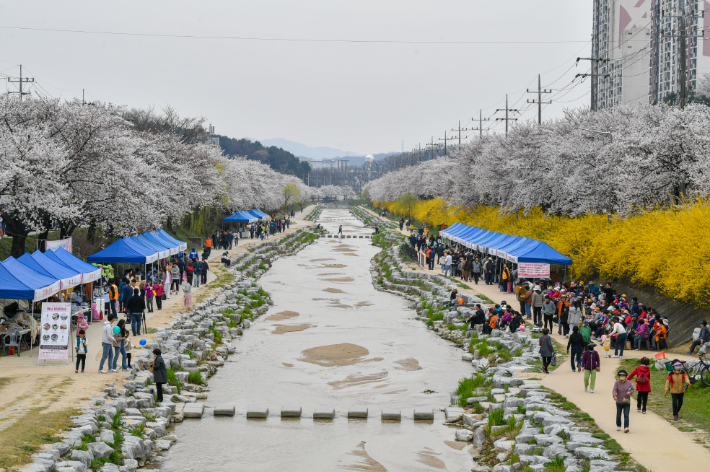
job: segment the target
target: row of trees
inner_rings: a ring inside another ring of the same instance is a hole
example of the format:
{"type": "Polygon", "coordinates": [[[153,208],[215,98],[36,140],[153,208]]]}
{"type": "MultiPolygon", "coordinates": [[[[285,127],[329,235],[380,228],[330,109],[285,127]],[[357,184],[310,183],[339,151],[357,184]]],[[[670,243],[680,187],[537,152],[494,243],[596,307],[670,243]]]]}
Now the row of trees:
{"type": "Polygon", "coordinates": [[[662,105],[655,106],[631,105],[593,112],[587,109],[567,111],[563,118],[546,122],[540,126],[535,123],[520,123],[507,136],[495,135],[472,141],[458,149],[451,155],[391,172],[367,185],[368,198],[375,201],[395,201],[399,196],[408,192],[420,199],[443,198],[460,207],[483,205],[496,206],[509,213],[540,207],[547,214],[575,216],[581,214],[627,214],[635,209],[682,201],[684,197],[707,194],[710,187],[710,107],[692,103],[684,109],[662,105]]]}
{"type": "Polygon", "coordinates": [[[13,238],[12,254],[19,257],[24,251],[26,238],[30,232],[37,232],[45,240],[50,229],[58,225],[62,237],[70,236],[78,226],[87,226],[89,241],[99,228],[106,235],[125,236],[171,224],[206,208],[215,208],[227,212],[257,208],[276,210],[283,206],[286,186],[290,188],[290,203],[309,200],[312,192],[300,179],[274,171],[268,165],[241,157],[226,158],[219,147],[200,144],[197,138],[204,132],[202,119],[185,119],[169,108],[159,115],[151,111],[127,110],[112,105],[96,106],[84,105],[79,101],[67,102],[51,99],[21,99],[0,95],[0,215],[7,224],[7,231],[13,238]]]}

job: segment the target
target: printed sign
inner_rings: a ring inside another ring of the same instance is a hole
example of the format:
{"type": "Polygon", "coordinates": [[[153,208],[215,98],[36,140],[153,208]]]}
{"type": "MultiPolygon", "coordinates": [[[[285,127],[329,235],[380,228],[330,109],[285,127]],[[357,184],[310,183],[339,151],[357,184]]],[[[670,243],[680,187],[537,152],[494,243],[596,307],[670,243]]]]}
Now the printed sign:
{"type": "Polygon", "coordinates": [[[550,264],[538,263],[518,263],[518,277],[523,278],[550,278],[550,264]]]}
{"type": "Polygon", "coordinates": [[[49,250],[55,251],[60,247],[66,250],[67,252],[72,253],[72,237],[68,237],[70,238],[60,240],[46,241],[46,249],[49,250]]]}
{"type": "Polygon", "coordinates": [[[56,303],[44,302],[42,306],[40,334],[39,359],[58,360],[68,360],[69,352],[69,345],[71,334],[71,303],[56,303]]]}

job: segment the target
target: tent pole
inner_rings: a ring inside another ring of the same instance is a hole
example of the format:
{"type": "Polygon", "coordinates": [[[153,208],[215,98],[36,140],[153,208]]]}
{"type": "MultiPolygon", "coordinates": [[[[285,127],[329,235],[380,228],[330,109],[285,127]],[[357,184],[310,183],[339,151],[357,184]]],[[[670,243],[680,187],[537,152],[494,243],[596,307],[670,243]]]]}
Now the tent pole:
{"type": "MultiPolygon", "coordinates": [[[[32,300],[31,303],[32,306],[31,311],[32,322],[30,326],[31,349],[30,356],[31,358],[33,351],[33,342],[34,338],[32,332],[32,325],[34,322],[34,315],[33,317],[34,311],[34,300],[32,300]]],[[[39,358],[38,361],[39,363],[39,358]]]]}

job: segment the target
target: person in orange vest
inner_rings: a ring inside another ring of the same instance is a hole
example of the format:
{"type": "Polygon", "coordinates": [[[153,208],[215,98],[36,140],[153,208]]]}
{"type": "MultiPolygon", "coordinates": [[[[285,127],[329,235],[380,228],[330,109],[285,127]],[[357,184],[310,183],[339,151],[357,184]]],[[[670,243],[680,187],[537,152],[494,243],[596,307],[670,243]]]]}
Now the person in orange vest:
{"type": "Polygon", "coordinates": [[[435,252],[433,248],[429,248],[426,254],[427,254],[428,262],[428,268],[429,270],[433,270],[434,268],[435,252]]]}
{"type": "Polygon", "coordinates": [[[119,295],[119,291],[117,285],[116,287],[115,279],[113,279],[109,287],[109,304],[115,319],[117,317],[117,313],[116,304],[118,303],[119,295]]]}
{"type": "Polygon", "coordinates": [[[206,240],[205,241],[205,252],[207,256],[208,258],[211,252],[213,240],[208,236],[206,240]]]}
{"type": "Polygon", "coordinates": [[[664,324],[661,320],[657,318],[657,326],[655,338],[656,348],[660,350],[660,340],[666,340],[667,338],[668,331],[664,324]]]}

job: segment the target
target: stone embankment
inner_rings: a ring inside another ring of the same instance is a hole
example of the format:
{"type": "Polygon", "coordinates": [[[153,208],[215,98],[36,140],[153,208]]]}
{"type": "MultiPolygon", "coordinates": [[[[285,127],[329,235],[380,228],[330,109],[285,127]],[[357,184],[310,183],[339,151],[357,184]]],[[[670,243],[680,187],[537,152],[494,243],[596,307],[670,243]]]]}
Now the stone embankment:
{"type": "Polygon", "coordinates": [[[159,329],[156,337],[143,349],[134,349],[132,369],[121,386],[109,382],[101,395],[91,396],[89,404],[82,408],[79,415],[71,418],[74,424],[61,441],[51,444],[33,456],[33,462],[22,470],[34,472],[84,472],[91,470],[106,472],[132,472],[147,465],[159,465],[161,454],[169,449],[178,438],[168,432],[171,424],[181,422],[186,418],[200,418],[207,414],[234,416],[234,405],[208,405],[201,400],[207,400],[207,380],[235,351],[230,341],[250,328],[251,320],[264,314],[273,302],[256,281],[276,259],[296,253],[320,237],[318,230],[302,229],[274,242],[265,242],[233,258],[227,270],[235,277],[214,294],[197,304],[191,312],[177,315],[170,327],[159,329]],[[164,402],[156,403],[156,388],[150,368],[153,348],[160,348],[168,370],[169,385],[163,386],[164,402]]]}
{"type": "MultiPolygon", "coordinates": [[[[462,347],[462,361],[472,363],[472,377],[462,380],[456,392],[452,394],[452,406],[444,408],[447,425],[457,428],[453,436],[456,441],[472,442],[474,449],[472,470],[497,472],[530,471],[602,472],[617,470],[645,470],[622,451],[618,444],[596,426],[593,419],[558,394],[542,387],[529,373],[539,371],[540,357],[538,344],[532,332],[524,331],[513,334],[494,329],[490,336],[482,335],[478,324],[478,331],[469,330],[464,320],[470,315],[472,305],[484,302],[474,296],[460,295],[464,303],[449,307],[449,295],[455,286],[445,277],[405,270],[399,248],[405,238],[391,230],[397,225],[377,221],[384,233],[373,237],[373,243],[381,246],[384,250],[373,259],[371,271],[375,288],[405,297],[411,301],[419,319],[426,323],[427,328],[462,347]]],[[[358,208],[352,208],[353,214],[373,226],[372,216],[358,208]]]]}

